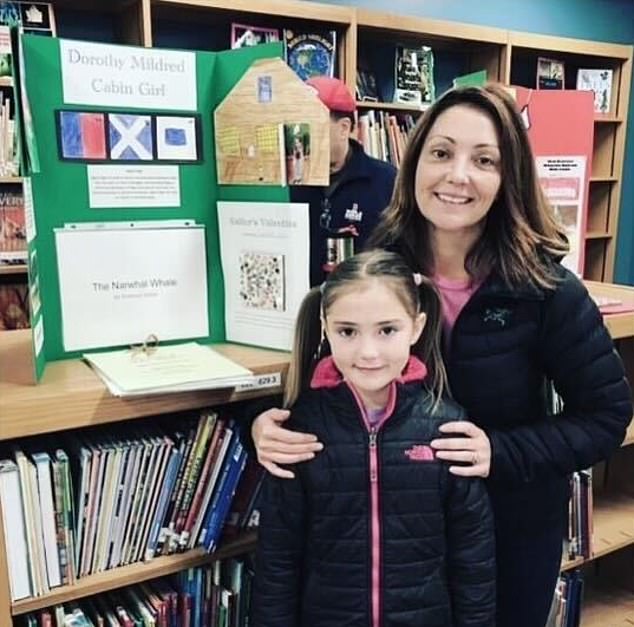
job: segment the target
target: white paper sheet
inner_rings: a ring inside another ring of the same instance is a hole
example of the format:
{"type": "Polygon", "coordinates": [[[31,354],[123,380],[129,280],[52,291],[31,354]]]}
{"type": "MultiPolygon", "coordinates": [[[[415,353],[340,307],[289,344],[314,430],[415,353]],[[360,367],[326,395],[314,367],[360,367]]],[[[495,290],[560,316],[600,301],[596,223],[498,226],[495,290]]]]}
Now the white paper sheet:
{"type": "Polygon", "coordinates": [[[284,350],[291,350],[296,315],[302,300],[309,288],[309,209],[307,204],[242,202],[218,202],[218,210],[221,256],[225,288],[225,323],[227,340],[284,350]]]}
{"type": "Polygon", "coordinates": [[[66,104],[94,105],[104,108],[115,106],[160,110],[178,110],[193,111],[197,109],[196,65],[195,52],[153,49],[62,39],[60,43],[60,59],[63,88],[63,99],[66,104]]]}
{"type": "Polygon", "coordinates": [[[94,208],[168,207],[180,207],[180,182],[178,165],[87,165],[89,200],[89,207],[94,208]]]}
{"type": "Polygon", "coordinates": [[[64,348],[69,351],[130,344],[142,342],[152,333],[162,340],[206,337],[209,333],[207,275],[204,227],[172,228],[143,228],[143,221],[132,228],[68,228],[55,230],[64,348]]]}

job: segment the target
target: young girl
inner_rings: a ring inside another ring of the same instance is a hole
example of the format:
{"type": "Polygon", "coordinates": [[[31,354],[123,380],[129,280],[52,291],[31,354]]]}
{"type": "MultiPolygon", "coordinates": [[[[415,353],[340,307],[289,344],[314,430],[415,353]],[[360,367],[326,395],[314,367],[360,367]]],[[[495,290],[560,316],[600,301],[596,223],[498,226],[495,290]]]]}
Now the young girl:
{"type": "Polygon", "coordinates": [[[308,293],[300,309],[285,401],[292,408],[289,429],[316,433],[325,450],[311,461],[294,466],[294,479],[281,479],[267,474],[264,489],[252,614],[254,627],[446,627],[470,626],[493,627],[495,612],[495,573],[493,527],[488,498],[481,480],[451,475],[446,464],[436,459],[429,442],[440,436],[440,424],[465,417],[461,408],[442,397],[446,379],[440,355],[440,303],[434,288],[419,275],[413,275],[399,255],[381,250],[353,256],[337,266],[324,284],[308,293]]]}

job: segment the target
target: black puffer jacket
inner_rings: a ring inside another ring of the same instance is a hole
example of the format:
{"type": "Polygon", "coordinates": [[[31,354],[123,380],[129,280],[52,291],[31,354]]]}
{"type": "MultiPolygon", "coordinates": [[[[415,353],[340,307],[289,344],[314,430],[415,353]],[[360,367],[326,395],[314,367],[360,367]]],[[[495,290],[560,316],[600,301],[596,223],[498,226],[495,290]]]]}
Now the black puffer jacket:
{"type": "Polygon", "coordinates": [[[468,417],[487,432],[493,448],[489,491],[495,511],[498,534],[538,533],[551,527],[554,519],[565,515],[568,491],[567,475],[608,457],[620,444],[632,415],[631,395],[622,364],[596,306],[579,280],[561,265],[554,267],[560,281],[554,290],[547,291],[536,289],[510,290],[495,276],[490,277],[471,298],[456,321],[446,362],[454,398],[466,409],[468,417]],[[549,417],[545,397],[545,381],[552,381],[566,406],[561,414],[549,417]]]}
{"type": "MultiPolygon", "coordinates": [[[[253,627],[493,627],[495,610],[495,572],[492,518],[483,481],[450,476],[447,465],[434,459],[429,445],[443,422],[463,418],[462,409],[450,402],[443,403],[432,418],[428,410],[429,396],[421,387],[422,363],[411,360],[402,383],[394,384],[391,410],[374,435],[347,384],[331,380],[328,388],[305,392],[294,408],[288,425],[293,429],[315,433],[326,448],[314,460],[294,466],[295,480],[266,477],[258,545],[258,557],[252,613],[253,627]]],[[[325,382],[324,371],[335,368],[329,360],[320,363],[315,378],[325,382]]]]}

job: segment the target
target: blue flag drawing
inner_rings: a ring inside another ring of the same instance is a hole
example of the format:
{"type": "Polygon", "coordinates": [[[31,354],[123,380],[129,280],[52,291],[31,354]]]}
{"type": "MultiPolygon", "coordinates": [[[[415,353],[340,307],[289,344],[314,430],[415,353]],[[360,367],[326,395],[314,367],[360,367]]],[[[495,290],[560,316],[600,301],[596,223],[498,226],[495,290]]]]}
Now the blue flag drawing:
{"type": "Polygon", "coordinates": [[[108,116],[110,145],[110,158],[114,160],[146,161],[153,160],[153,141],[150,116],[145,115],[117,114],[111,113],[108,116]]]}

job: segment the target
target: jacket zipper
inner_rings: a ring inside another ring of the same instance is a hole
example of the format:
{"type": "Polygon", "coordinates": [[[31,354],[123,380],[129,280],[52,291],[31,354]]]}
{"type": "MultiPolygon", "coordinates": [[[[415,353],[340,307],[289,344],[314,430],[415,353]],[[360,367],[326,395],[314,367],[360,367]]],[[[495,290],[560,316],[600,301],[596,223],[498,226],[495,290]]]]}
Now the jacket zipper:
{"type": "Polygon", "coordinates": [[[377,428],[372,427],[369,432],[369,453],[370,475],[371,517],[372,561],[372,592],[371,596],[372,602],[372,627],[380,627],[380,555],[381,551],[380,542],[379,488],[378,475],[377,428]]]}

